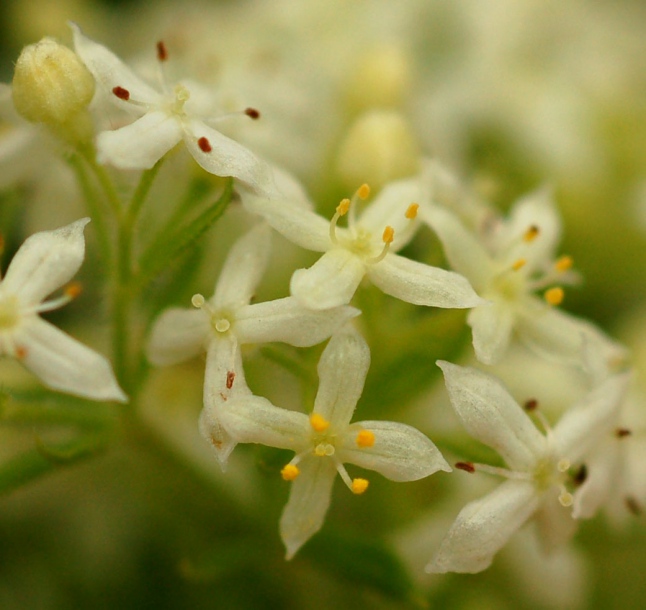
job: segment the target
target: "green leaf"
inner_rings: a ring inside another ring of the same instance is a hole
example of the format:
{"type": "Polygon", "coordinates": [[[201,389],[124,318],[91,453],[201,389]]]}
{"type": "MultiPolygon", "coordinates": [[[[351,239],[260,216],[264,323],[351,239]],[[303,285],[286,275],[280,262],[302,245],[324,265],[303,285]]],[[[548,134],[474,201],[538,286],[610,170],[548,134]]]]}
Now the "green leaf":
{"type": "Polygon", "coordinates": [[[163,271],[169,267],[173,266],[178,259],[193,246],[208,229],[212,227],[225,211],[232,198],[233,192],[233,179],[228,179],[220,198],[186,225],[178,229],[170,236],[163,234],[148,247],[141,257],[139,273],[137,284],[141,287],[146,285],[163,271]]]}

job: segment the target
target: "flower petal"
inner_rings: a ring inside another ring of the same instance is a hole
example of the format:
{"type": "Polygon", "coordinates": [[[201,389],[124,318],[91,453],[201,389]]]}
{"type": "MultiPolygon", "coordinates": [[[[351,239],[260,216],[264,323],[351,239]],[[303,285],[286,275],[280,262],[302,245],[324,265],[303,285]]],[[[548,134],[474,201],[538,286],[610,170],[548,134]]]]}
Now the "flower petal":
{"type": "Polygon", "coordinates": [[[222,404],[220,408],[220,418],[223,425],[236,441],[246,443],[257,443],[272,447],[292,450],[298,453],[308,447],[311,431],[309,419],[305,414],[277,407],[263,397],[250,395],[241,397],[234,397],[222,404]]]}
{"type": "Polygon", "coordinates": [[[476,290],[481,290],[485,288],[495,272],[492,257],[476,237],[464,226],[456,215],[436,205],[421,206],[419,213],[421,217],[437,235],[442,243],[445,255],[452,269],[467,278],[476,290]]]}
{"type": "Polygon", "coordinates": [[[307,269],[300,269],[294,272],[290,284],[290,293],[309,309],[327,309],[340,306],[349,303],[366,272],[364,264],[361,259],[346,249],[336,248],[324,254],[314,265],[307,269]]]}
{"type": "Polygon", "coordinates": [[[479,361],[490,365],[499,362],[507,351],[511,339],[515,318],[511,307],[503,303],[492,301],[473,308],[469,313],[467,320],[472,329],[473,345],[476,356],[479,361]]]}
{"type": "Polygon", "coordinates": [[[601,506],[605,504],[616,488],[616,482],[622,480],[620,449],[619,445],[622,441],[621,439],[608,437],[598,449],[587,458],[585,463],[587,472],[585,480],[581,486],[574,494],[574,501],[572,515],[574,519],[593,517],[601,506]]]}
{"type": "Polygon", "coordinates": [[[115,87],[120,87],[128,91],[131,99],[141,103],[156,105],[161,103],[162,97],[160,93],[147,84],[130,70],[120,59],[104,46],[95,42],[83,35],[79,27],[74,23],[70,22],[69,24],[73,32],[74,47],[76,52],[97,81],[98,86],[103,90],[104,94],[109,95],[113,102],[127,111],[142,114],[140,107],[116,97],[112,92],[115,87]]]}
{"type": "Polygon", "coordinates": [[[15,344],[23,349],[25,355],[21,357],[21,362],[47,385],[57,390],[94,400],[127,402],[127,397],[119,386],[114,376],[110,362],[106,358],[82,344],[52,325],[35,315],[24,321],[13,337],[15,344]]]}
{"type": "Polygon", "coordinates": [[[182,139],[182,131],[179,121],[167,113],[159,110],[149,112],[132,123],[112,131],[102,131],[97,138],[97,161],[102,164],[109,164],[120,169],[149,169],[182,139]]]}
{"type": "Polygon", "coordinates": [[[274,184],[271,170],[268,164],[258,158],[248,149],[209,126],[199,119],[188,119],[184,120],[184,141],[190,153],[201,167],[208,172],[217,176],[230,177],[236,178],[257,193],[274,193],[276,188],[274,184]],[[206,152],[204,146],[202,138],[206,138],[208,145],[206,152]]]}
{"type": "Polygon", "coordinates": [[[575,533],[579,523],[573,518],[571,509],[563,506],[559,500],[560,489],[553,487],[546,492],[539,510],[535,513],[535,521],[538,531],[538,537],[544,553],[548,554],[569,541],[575,533]]]}
{"type": "Polygon", "coordinates": [[[370,280],[385,293],[407,302],[418,305],[448,308],[467,308],[476,306],[483,303],[482,299],[475,293],[466,278],[456,273],[428,265],[389,253],[381,262],[367,266],[367,274],[370,280]]]}
{"type": "Polygon", "coordinates": [[[450,467],[434,444],[424,435],[415,428],[401,423],[382,421],[362,421],[350,425],[342,439],[342,451],[339,455],[339,459],[367,469],[373,470],[394,481],[414,481],[430,475],[440,470],[451,472],[450,467]],[[374,434],[374,442],[372,446],[360,447],[357,442],[357,435],[364,430],[374,434]]]}
{"type": "Polygon", "coordinates": [[[153,326],[146,350],[146,354],[149,361],[156,366],[168,366],[187,360],[199,354],[206,347],[212,336],[208,318],[203,311],[176,308],[172,308],[165,311],[158,317],[153,326]]]}
{"type": "Polygon", "coordinates": [[[314,405],[313,411],[329,421],[333,429],[340,429],[348,424],[356,407],[358,401],[361,395],[370,363],[370,352],[367,344],[361,335],[350,326],[333,335],[322,354],[318,364],[319,386],[314,405]]]}
{"type": "Polygon", "coordinates": [[[537,458],[544,454],[547,440],[536,428],[527,415],[511,396],[500,380],[481,371],[468,367],[461,367],[445,361],[437,361],[438,365],[443,371],[449,396],[453,407],[470,435],[496,450],[513,470],[526,471],[532,468],[537,458]]]}
{"type": "Polygon", "coordinates": [[[617,420],[630,378],[630,374],[626,373],[609,377],[568,410],[561,418],[552,433],[562,455],[575,464],[592,449],[598,447],[600,439],[609,432],[617,420]]]}
{"type": "Polygon", "coordinates": [[[358,309],[346,306],[323,310],[313,310],[305,307],[293,296],[272,301],[253,304],[240,308],[236,313],[235,331],[241,343],[261,343],[279,341],[299,347],[314,346],[328,338],[347,321],[361,313],[358,309]]]}
{"type": "Polygon", "coordinates": [[[538,508],[540,499],[533,484],[525,481],[510,480],[503,483],[492,492],[480,499],[467,504],[459,514],[440,546],[439,550],[426,568],[426,572],[441,573],[451,572],[468,573],[478,573],[489,567],[495,555],[538,508]]]}
{"type": "Polygon", "coordinates": [[[90,218],[85,218],[55,230],[35,233],[25,241],[11,261],[1,287],[5,294],[12,293],[19,297],[23,305],[36,305],[52,292],[67,282],[75,275],[83,261],[85,250],[83,231],[86,224],[90,222],[90,218]]]}
{"type": "Polygon", "coordinates": [[[280,534],[287,551],[286,556],[287,560],[291,559],[306,541],[322,527],[330,503],[332,488],[336,474],[336,469],[333,461],[329,459],[311,457],[302,461],[299,465],[300,475],[291,483],[292,487],[289,500],[283,511],[280,521],[280,534]]]}
{"type": "Polygon", "coordinates": [[[264,273],[269,260],[271,245],[271,228],[264,223],[260,223],[238,239],[229,251],[216,285],[213,303],[216,308],[236,308],[248,304],[254,294],[258,284],[264,273]]]}

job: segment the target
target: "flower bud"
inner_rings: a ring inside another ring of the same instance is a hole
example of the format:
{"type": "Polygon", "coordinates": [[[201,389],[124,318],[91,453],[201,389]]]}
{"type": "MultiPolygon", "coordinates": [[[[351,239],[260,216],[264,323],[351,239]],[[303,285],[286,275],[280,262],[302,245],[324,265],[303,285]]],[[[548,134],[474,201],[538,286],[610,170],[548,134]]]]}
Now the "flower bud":
{"type": "Polygon", "coordinates": [[[362,182],[369,182],[374,188],[379,188],[390,181],[416,174],[419,168],[420,153],[416,140],[408,124],[402,115],[397,112],[389,110],[372,110],[361,115],[352,125],[340,146],[337,162],[337,171],[345,186],[349,187],[362,182]]]}
{"type": "Polygon", "coordinates": [[[30,121],[58,125],[67,123],[74,118],[89,105],[94,95],[95,83],[93,76],[73,51],[50,38],[44,38],[38,43],[25,47],[16,62],[12,92],[14,104],[17,112],[30,121]]]}

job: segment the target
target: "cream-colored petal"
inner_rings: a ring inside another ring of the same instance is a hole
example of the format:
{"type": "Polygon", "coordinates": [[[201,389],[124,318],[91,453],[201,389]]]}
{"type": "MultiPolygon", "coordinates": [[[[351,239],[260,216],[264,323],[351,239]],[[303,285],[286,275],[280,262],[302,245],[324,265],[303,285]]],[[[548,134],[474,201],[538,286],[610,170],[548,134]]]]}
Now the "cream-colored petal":
{"type": "Polygon", "coordinates": [[[500,361],[507,351],[511,340],[515,321],[515,315],[511,306],[506,303],[497,301],[491,301],[474,308],[469,313],[467,320],[472,329],[473,345],[476,356],[480,362],[491,365],[500,361]]]}
{"type": "Polygon", "coordinates": [[[205,349],[211,339],[212,334],[208,317],[203,311],[192,309],[171,308],[163,312],[154,323],[149,340],[146,347],[146,354],[149,361],[156,366],[166,366],[178,363],[196,356],[205,349]]]}

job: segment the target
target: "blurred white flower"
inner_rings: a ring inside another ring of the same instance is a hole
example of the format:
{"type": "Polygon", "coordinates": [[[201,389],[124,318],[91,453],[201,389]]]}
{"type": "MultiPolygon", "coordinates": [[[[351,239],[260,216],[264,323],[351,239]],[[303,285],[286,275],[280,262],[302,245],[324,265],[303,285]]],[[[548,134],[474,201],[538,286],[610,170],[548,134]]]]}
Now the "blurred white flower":
{"type": "Polygon", "coordinates": [[[578,467],[595,454],[599,442],[616,422],[628,379],[626,373],[609,377],[563,415],[556,427],[550,430],[545,421],[546,435],[542,434],[498,379],[475,369],[454,365],[444,361],[437,361],[443,372],[452,405],[470,435],[496,450],[510,469],[460,462],[457,467],[472,472],[478,470],[502,476],[509,479],[484,497],[468,504],[460,513],[427,568],[431,572],[480,572],[490,565],[494,556],[526,521],[533,517],[540,528],[542,545],[548,550],[564,542],[574,533],[576,522],[564,508],[575,505],[577,515],[590,515],[585,503],[595,501],[592,497],[580,498],[570,492],[569,487],[576,484],[581,471],[578,467]]]}
{"type": "Polygon", "coordinates": [[[108,360],[75,340],[40,318],[39,313],[56,309],[70,301],[78,292],[78,286],[70,285],[61,297],[48,301],[42,301],[50,293],[69,281],[78,270],[84,258],[85,247],[83,229],[90,219],[86,218],[56,230],[37,233],[27,239],[14,257],[4,278],[0,282],[0,355],[8,355],[16,358],[51,388],[95,400],[114,400],[124,402],[128,399],[117,383],[108,360]]]}
{"type": "Polygon", "coordinates": [[[222,424],[238,442],[256,443],[295,451],[296,455],[281,471],[283,479],[293,481],[290,497],[280,520],[280,530],[289,560],[307,540],[321,528],[329,505],[332,487],[337,472],[353,493],[360,494],[366,492],[368,481],[362,478],[351,479],[344,466],[345,462],[376,471],[392,480],[401,481],[418,480],[440,470],[452,471],[433,443],[415,428],[395,422],[362,421],[349,424],[362,392],[370,361],[369,348],[363,338],[349,326],[331,338],[319,361],[318,370],[320,383],[311,416],[277,407],[264,398],[251,395],[228,401],[221,409],[222,424]]]}
{"type": "MultiPolygon", "coordinates": [[[[149,85],[137,76],[115,55],[105,47],[85,37],[76,24],[71,24],[76,51],[95,78],[98,85],[113,103],[137,118],[133,123],[112,131],[104,131],[97,136],[98,161],[123,169],[149,169],[182,139],[190,153],[204,170],[218,176],[232,176],[259,193],[271,190],[272,179],[269,167],[246,148],[216,130],[212,125],[216,119],[204,115],[212,110],[212,100],[199,86],[182,83],[169,87],[163,74],[163,65],[167,58],[167,52],[163,42],[158,43],[157,54],[161,72],[161,91],[149,85]]],[[[243,113],[254,119],[260,117],[257,110],[248,107],[243,113]]]]}
{"type": "Polygon", "coordinates": [[[204,408],[201,415],[200,426],[204,436],[214,447],[219,460],[224,465],[236,442],[221,426],[219,418],[220,408],[227,400],[252,394],[246,385],[240,351],[241,344],[279,341],[302,347],[314,345],[326,339],[340,326],[360,312],[348,306],[327,311],[308,310],[292,297],[261,303],[249,304],[269,260],[271,228],[262,222],[238,240],[229,253],[216,285],[213,297],[207,301],[199,293],[193,297],[194,310],[173,308],[163,312],[154,325],[147,348],[148,359],[155,365],[163,366],[177,363],[195,356],[206,348],[207,356],[204,389],[204,408]]]}

